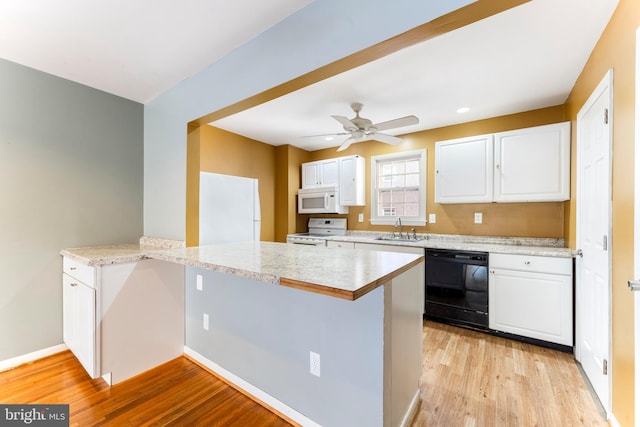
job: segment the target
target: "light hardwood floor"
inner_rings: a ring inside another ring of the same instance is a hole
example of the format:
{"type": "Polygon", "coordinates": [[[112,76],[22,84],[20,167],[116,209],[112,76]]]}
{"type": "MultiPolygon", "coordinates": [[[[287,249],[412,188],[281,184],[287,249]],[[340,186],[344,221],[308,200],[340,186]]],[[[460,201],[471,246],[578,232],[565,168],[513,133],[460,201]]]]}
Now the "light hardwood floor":
{"type": "Polygon", "coordinates": [[[422,402],[419,413],[413,423],[413,427],[432,426],[546,426],[550,427],[589,426],[607,426],[587,388],[572,355],[541,347],[452,326],[431,322],[424,322],[423,373],[420,384],[422,402]]]}
{"type": "MultiPolygon", "coordinates": [[[[536,426],[607,426],[598,411],[581,377],[572,355],[477,332],[431,322],[424,322],[424,367],[421,382],[421,406],[412,427],[503,426],[515,427],[536,426]]],[[[186,358],[182,357],[110,388],[100,380],[90,380],[77,360],[67,351],[18,368],[0,373],[0,403],[70,403],[72,426],[290,426],[286,421],[271,413],[186,358]]]]}

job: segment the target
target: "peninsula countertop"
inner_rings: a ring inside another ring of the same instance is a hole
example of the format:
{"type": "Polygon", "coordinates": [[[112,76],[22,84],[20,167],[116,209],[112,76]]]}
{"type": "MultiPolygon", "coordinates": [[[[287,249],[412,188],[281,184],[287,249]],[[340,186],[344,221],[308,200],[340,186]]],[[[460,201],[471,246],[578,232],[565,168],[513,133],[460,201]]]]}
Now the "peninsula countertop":
{"type": "Polygon", "coordinates": [[[89,266],[99,266],[140,261],[144,259],[154,259],[231,274],[272,284],[291,287],[350,300],[355,300],[421,262],[423,257],[419,255],[389,252],[304,246],[270,242],[257,242],[235,243],[184,248],[163,249],[142,243],[138,244],[71,248],[60,251],[61,255],[69,257],[89,266]]]}
{"type": "Polygon", "coordinates": [[[291,287],[350,300],[354,300],[360,297],[423,261],[423,256],[413,254],[294,245],[271,242],[246,242],[155,251],[150,251],[146,257],[194,267],[226,273],[273,284],[291,287]]]}

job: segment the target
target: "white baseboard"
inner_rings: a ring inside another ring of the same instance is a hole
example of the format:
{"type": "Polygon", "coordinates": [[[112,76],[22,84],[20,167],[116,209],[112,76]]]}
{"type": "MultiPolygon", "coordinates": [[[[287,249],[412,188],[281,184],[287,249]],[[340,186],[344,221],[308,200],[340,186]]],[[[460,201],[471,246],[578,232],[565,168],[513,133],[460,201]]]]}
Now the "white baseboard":
{"type": "Polygon", "coordinates": [[[418,389],[415,394],[400,424],[400,427],[409,427],[411,424],[419,409],[421,401],[420,396],[420,390],[418,389]]]}
{"type": "Polygon", "coordinates": [[[55,346],[54,346],[16,357],[2,361],[0,361],[0,372],[3,371],[14,368],[23,364],[31,362],[69,349],[66,344],[60,344],[55,346]]]}
{"type": "Polygon", "coordinates": [[[613,414],[614,413],[610,413],[609,415],[609,419],[608,421],[610,426],[613,427],[621,427],[619,423],[613,414]]]}
{"type": "Polygon", "coordinates": [[[316,427],[322,427],[318,424],[277,399],[232,373],[226,370],[197,352],[185,346],[184,353],[213,372],[236,386],[263,403],[303,426],[316,427]]]}

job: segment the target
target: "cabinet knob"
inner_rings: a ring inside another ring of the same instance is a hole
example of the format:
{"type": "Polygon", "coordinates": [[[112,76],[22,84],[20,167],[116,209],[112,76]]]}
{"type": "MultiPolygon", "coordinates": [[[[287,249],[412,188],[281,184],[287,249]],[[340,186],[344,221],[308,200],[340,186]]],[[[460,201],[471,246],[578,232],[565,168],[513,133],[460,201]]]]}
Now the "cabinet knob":
{"type": "Polygon", "coordinates": [[[76,283],[71,283],[70,286],[72,287],[76,287],[79,285],[76,283]]]}
{"type": "Polygon", "coordinates": [[[529,265],[532,263],[529,261],[525,261],[525,265],[529,265]]]}
{"type": "Polygon", "coordinates": [[[76,270],[76,267],[70,267],[71,272],[72,271],[76,270]]]}

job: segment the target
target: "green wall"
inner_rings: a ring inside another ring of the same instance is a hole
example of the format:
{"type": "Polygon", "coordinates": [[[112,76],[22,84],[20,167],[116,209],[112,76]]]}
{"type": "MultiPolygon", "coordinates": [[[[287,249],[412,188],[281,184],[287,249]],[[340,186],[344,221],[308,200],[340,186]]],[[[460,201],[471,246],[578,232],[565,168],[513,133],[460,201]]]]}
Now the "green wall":
{"type": "Polygon", "coordinates": [[[60,250],[67,247],[134,242],[143,234],[143,105],[0,59],[0,362],[62,343],[62,295],[60,250]]]}

